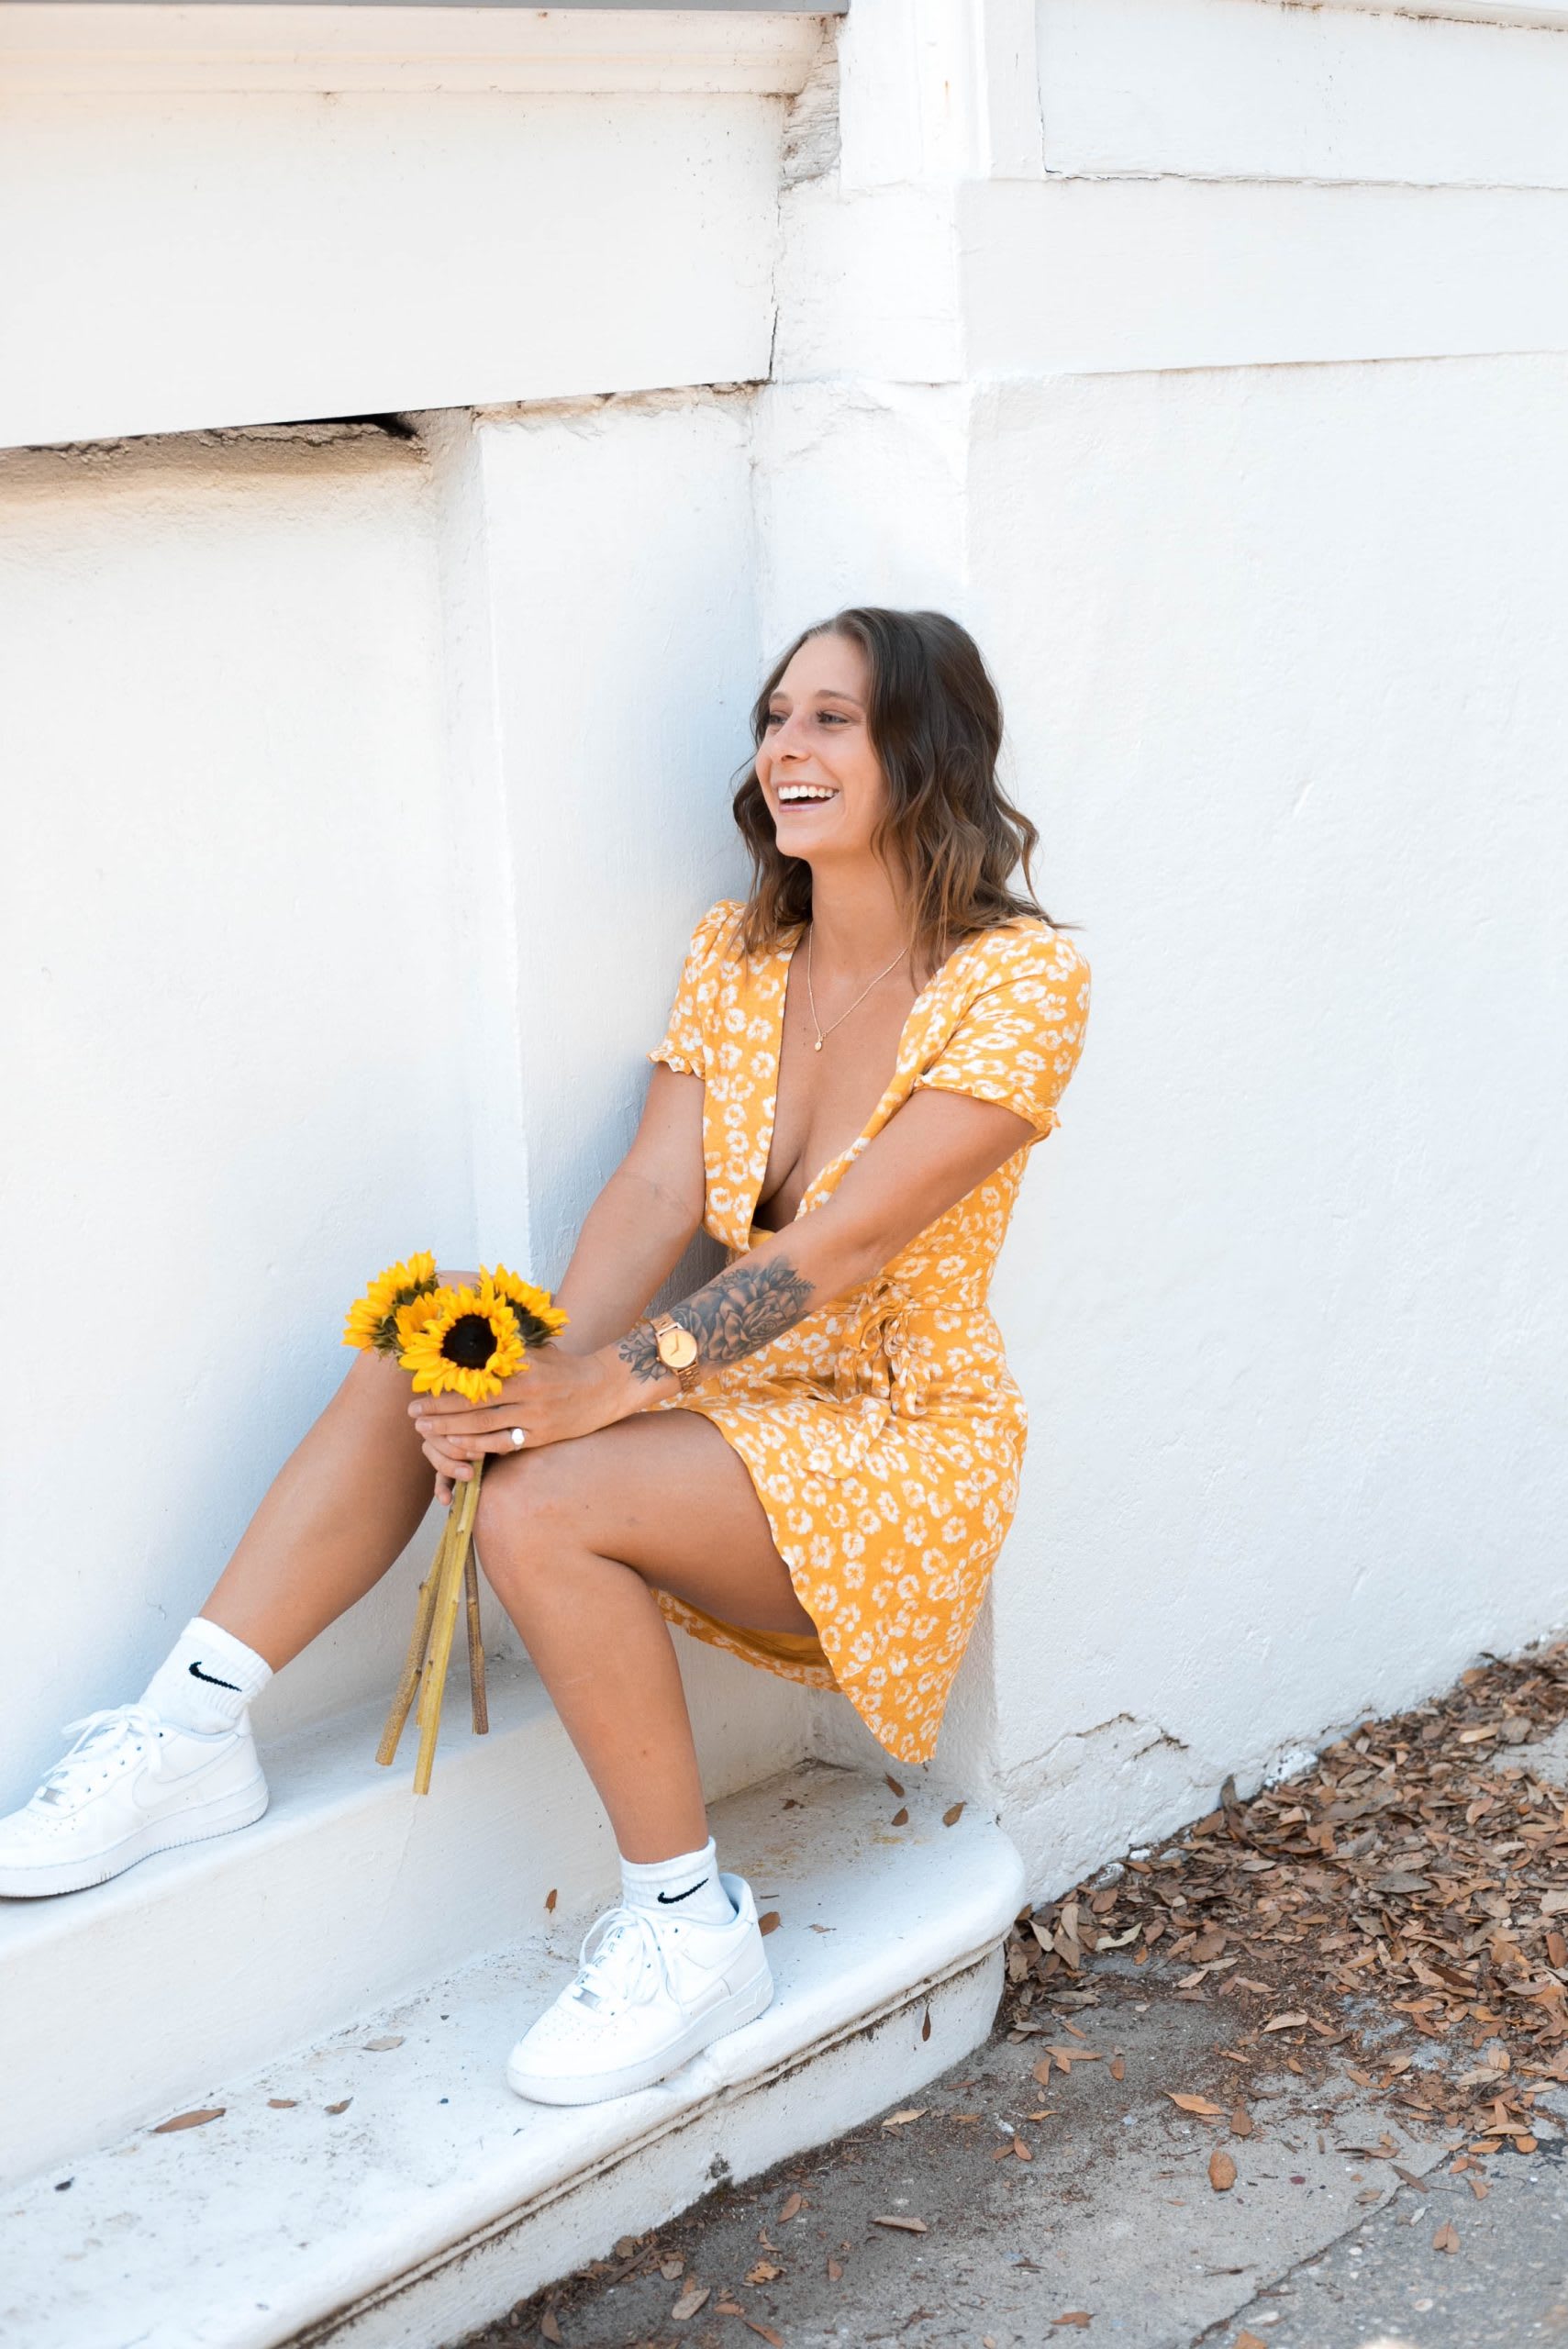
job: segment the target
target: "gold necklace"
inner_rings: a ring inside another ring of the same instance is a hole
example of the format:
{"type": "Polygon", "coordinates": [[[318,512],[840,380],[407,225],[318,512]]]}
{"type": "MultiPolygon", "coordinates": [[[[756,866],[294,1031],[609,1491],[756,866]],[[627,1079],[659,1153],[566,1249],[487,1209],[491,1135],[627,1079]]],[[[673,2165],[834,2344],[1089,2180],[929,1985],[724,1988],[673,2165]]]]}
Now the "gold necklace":
{"type": "Polygon", "coordinates": [[[812,981],[812,945],[814,938],[814,924],[807,926],[807,943],[806,980],[808,1002],[817,1035],[814,1050],[820,1052],[827,1037],[865,997],[879,982],[907,955],[909,949],[907,945],[875,976],[848,1008],[825,1030],[821,1026],[816,1009],[812,981]]]}

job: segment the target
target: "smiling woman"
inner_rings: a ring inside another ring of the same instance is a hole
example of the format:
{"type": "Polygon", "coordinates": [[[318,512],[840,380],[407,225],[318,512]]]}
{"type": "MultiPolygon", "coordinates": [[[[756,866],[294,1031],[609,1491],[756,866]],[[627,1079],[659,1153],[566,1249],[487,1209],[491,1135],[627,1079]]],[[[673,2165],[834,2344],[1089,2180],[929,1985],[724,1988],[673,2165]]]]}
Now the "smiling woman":
{"type": "Polygon", "coordinates": [[[486,1404],[407,1392],[395,1364],[365,1353],[281,1473],[210,1598],[139,1701],[97,1717],[24,1811],[0,1825],[0,1893],[59,1892],[104,1880],[151,1850],[245,1824],[266,1802],[246,1712],[255,1690],[381,1575],[414,1533],[435,1473],[441,1499],[488,1459],[477,1513],[479,1553],[608,1810],[623,1863],[623,1898],[590,1935],[579,1971],[514,2049],[507,2077],[522,2096],[586,2102],[645,2087],[763,2009],[773,1992],[750,1887],[717,1865],[668,1620],[765,1670],[840,1692],[894,1756],[926,1761],[1016,1503],[1027,1419],[985,1299],[1030,1148],[1052,1130],[1085,1034],[1089,967],[1029,886],[1036,833],[996,783],[1002,715],[973,640],[940,613],[846,610],[797,639],[765,682],[734,813],[754,866],[750,894],[709,907],[693,934],[634,1142],[591,1209],[555,1295],[569,1324],[486,1404]],[[701,1224],[726,1248],[727,1266],[668,1315],[642,1317],[701,1224]]]}

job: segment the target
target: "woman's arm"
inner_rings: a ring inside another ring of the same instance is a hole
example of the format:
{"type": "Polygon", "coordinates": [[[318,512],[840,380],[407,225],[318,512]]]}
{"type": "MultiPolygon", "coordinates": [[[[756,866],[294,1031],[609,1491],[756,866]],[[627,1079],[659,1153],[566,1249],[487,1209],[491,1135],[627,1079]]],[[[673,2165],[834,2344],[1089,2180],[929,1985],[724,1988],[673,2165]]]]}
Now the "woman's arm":
{"type": "MultiPolygon", "coordinates": [[[[905,1104],[845,1173],[828,1200],[754,1248],[674,1308],[672,1318],[696,1336],[698,1364],[716,1368],[750,1354],[840,1295],[871,1280],[914,1238],[990,1175],[1034,1135],[1029,1121],[1006,1107],[954,1093],[919,1092],[905,1104]]],[[[677,1381],[658,1358],[649,1328],[641,1324],[629,1330],[616,1350],[646,1400],[673,1390],[677,1381]]]]}
{"type": "MultiPolygon", "coordinates": [[[[1006,1108],[958,1093],[921,1089],[897,1111],[841,1178],[829,1198],[739,1259],[673,1308],[673,1318],[697,1337],[698,1363],[710,1370],[741,1359],[847,1291],[871,1279],[922,1230],[989,1176],[1035,1134],[1028,1119],[1006,1108]]],[[[426,1451],[443,1475],[467,1475],[466,1461],[511,1449],[509,1429],[520,1423],[531,1446],[570,1439],[644,1409],[677,1389],[676,1376],[659,1361],[648,1329],[622,1324],[588,1352],[567,1359],[559,1344],[538,1351],[495,1405],[474,1409],[452,1397],[417,1398],[411,1409],[426,1439],[426,1451]]],[[[588,1295],[589,1269],[585,1264],[583,1287],[596,1327],[608,1327],[632,1293],[629,1271],[588,1295]]],[[[630,1311],[639,1312],[695,1229],[695,1219],[665,1259],[649,1243],[639,1271],[662,1264],[630,1311]]],[[[638,1243],[615,1241],[620,1224],[606,1219],[605,1264],[629,1268],[638,1243]]],[[[664,1072],[670,1085],[692,1088],[700,1133],[701,1086],[698,1080],[664,1072]]],[[[613,1208],[614,1217],[637,1213],[649,1192],[640,1187],[613,1208]]],[[[673,1156],[664,1163],[687,1209],[673,1156]]],[[[679,1225],[672,1206],[665,1230],[668,1247],[679,1225]]],[[[571,1269],[574,1274],[589,1240],[587,1224],[571,1269]]],[[[675,1131],[684,1109],[672,1108],[675,1131]]]]}
{"type": "Polygon", "coordinates": [[[703,1083],[697,1078],[656,1063],[636,1137],[590,1209],[554,1297],[570,1319],[557,1347],[562,1354],[590,1355],[626,1333],[677,1264],[701,1226],[705,1196],[703,1148],[703,1083]]]}

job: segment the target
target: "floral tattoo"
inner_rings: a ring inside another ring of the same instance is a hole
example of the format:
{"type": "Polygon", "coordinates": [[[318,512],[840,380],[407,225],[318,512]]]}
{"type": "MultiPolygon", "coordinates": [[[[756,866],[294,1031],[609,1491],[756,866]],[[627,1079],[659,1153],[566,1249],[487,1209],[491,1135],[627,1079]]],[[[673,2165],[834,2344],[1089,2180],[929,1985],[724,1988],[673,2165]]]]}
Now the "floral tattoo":
{"type": "MultiPolygon", "coordinates": [[[[741,1263],[728,1268],[680,1304],[674,1318],[697,1339],[697,1360],[709,1367],[735,1362],[775,1339],[806,1317],[816,1293],[814,1286],[781,1257],[762,1264],[741,1263]]],[[[652,1381],[665,1374],[650,1326],[639,1323],[619,1343],[618,1353],[638,1377],[652,1381]]]]}

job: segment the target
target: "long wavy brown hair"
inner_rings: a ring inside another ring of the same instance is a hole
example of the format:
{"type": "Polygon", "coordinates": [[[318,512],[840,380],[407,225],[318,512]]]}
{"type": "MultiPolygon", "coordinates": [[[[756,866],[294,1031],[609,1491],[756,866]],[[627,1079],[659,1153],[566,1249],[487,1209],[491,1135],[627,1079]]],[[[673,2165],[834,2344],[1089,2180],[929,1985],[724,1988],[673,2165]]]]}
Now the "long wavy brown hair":
{"type": "MultiPolygon", "coordinates": [[[[850,607],[802,631],[771,669],[752,708],[753,744],[763,740],[773,695],[800,646],[818,636],[837,634],[860,645],[871,673],[867,728],[886,781],[887,804],[871,845],[906,888],[913,954],[934,971],[966,937],[1026,914],[1051,920],[1034,895],[1031,868],[1039,830],[1005,793],[995,773],[1004,730],[999,697],[975,641],[962,626],[940,611],[850,607]]],[[[751,889],[732,942],[744,953],[769,952],[811,918],[812,877],[809,863],[780,853],[773,819],[752,763],[739,779],[732,809],[753,866],[751,889]]]]}

